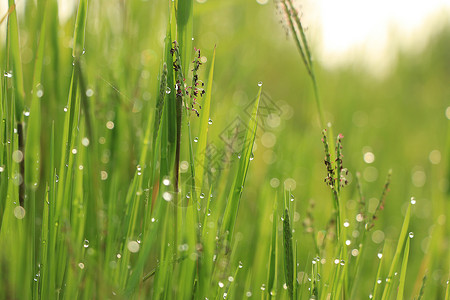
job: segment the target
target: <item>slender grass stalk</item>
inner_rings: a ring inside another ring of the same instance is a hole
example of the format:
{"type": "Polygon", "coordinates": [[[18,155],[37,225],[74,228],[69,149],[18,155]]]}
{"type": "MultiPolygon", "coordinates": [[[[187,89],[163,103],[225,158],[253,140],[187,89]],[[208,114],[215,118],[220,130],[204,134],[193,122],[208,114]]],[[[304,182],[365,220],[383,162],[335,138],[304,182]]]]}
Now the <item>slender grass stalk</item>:
{"type": "Polygon", "coordinates": [[[411,216],[411,209],[412,203],[409,203],[407,211],[404,220],[400,233],[396,250],[395,251],[393,259],[390,267],[382,297],[382,299],[389,299],[393,283],[395,270],[397,269],[401,253],[404,247],[405,240],[407,237],[409,224],[411,216]]]}
{"type": "Polygon", "coordinates": [[[288,293],[290,299],[294,299],[294,259],[293,254],[292,235],[292,231],[290,223],[288,206],[287,205],[287,197],[285,191],[285,203],[283,217],[282,219],[283,223],[283,235],[284,257],[284,261],[285,277],[288,293]]]}
{"type": "Polygon", "coordinates": [[[269,267],[268,272],[267,287],[269,295],[269,299],[272,299],[272,294],[276,294],[277,264],[277,226],[278,222],[277,207],[277,200],[275,200],[274,205],[272,219],[272,234],[270,250],[269,259],[269,267]]]}
{"type": "Polygon", "coordinates": [[[406,244],[404,250],[403,258],[400,276],[399,283],[399,285],[397,293],[397,300],[400,300],[404,298],[404,293],[407,270],[408,261],[410,246],[410,240],[409,238],[406,240],[406,244]]]}

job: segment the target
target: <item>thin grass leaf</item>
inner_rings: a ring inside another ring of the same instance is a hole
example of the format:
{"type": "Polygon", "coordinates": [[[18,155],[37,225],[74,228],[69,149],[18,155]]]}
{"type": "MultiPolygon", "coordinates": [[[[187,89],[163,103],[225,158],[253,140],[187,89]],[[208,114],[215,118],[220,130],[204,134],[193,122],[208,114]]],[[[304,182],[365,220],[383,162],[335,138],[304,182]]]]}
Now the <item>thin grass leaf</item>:
{"type": "Polygon", "coordinates": [[[394,277],[395,270],[397,269],[401,253],[404,246],[406,237],[407,237],[409,224],[411,215],[411,208],[412,204],[409,203],[402,227],[399,237],[398,242],[391,265],[387,278],[386,284],[383,292],[382,299],[389,299],[392,287],[392,284],[394,277]]]}
{"type": "Polygon", "coordinates": [[[272,297],[272,291],[276,293],[276,281],[277,271],[276,273],[277,267],[277,228],[278,220],[277,209],[276,205],[277,201],[275,199],[274,204],[272,219],[272,236],[270,249],[269,260],[268,278],[267,282],[267,286],[269,294],[269,299],[273,298],[272,297]]]}
{"type": "Polygon", "coordinates": [[[231,187],[228,198],[227,203],[222,222],[222,226],[221,233],[226,235],[226,240],[230,242],[232,236],[237,215],[239,207],[239,204],[248,170],[257,128],[257,116],[259,103],[261,95],[262,87],[260,87],[252,109],[251,117],[249,121],[246,133],[244,147],[240,158],[236,175],[231,187]]]}
{"type": "Polygon", "coordinates": [[[283,216],[283,236],[284,256],[284,260],[285,278],[288,292],[290,299],[294,299],[294,259],[293,254],[292,235],[292,231],[290,223],[289,215],[289,211],[286,204],[287,198],[285,191],[285,206],[283,216]]]}
{"type": "Polygon", "coordinates": [[[16,105],[15,113],[17,120],[17,122],[21,123],[23,118],[22,111],[23,113],[25,94],[23,76],[23,68],[22,66],[19,36],[19,32],[18,19],[16,9],[16,5],[14,0],[8,0],[9,11],[10,11],[8,15],[7,44],[8,57],[11,58],[10,63],[8,60],[7,72],[9,72],[11,68],[15,94],[15,107],[16,105]]]}
{"type": "Polygon", "coordinates": [[[214,73],[215,53],[215,49],[214,47],[213,57],[211,62],[211,66],[209,72],[208,81],[206,90],[207,92],[202,107],[202,112],[200,116],[200,131],[198,137],[198,143],[196,155],[195,173],[197,185],[201,187],[203,186],[204,169],[206,155],[205,151],[207,144],[208,130],[210,121],[210,110],[212,91],[213,77],[214,73]]]}
{"type": "Polygon", "coordinates": [[[397,292],[397,300],[402,300],[404,297],[404,291],[406,278],[409,253],[410,245],[410,238],[408,238],[406,242],[405,248],[404,251],[402,265],[400,273],[399,286],[397,292]]]}

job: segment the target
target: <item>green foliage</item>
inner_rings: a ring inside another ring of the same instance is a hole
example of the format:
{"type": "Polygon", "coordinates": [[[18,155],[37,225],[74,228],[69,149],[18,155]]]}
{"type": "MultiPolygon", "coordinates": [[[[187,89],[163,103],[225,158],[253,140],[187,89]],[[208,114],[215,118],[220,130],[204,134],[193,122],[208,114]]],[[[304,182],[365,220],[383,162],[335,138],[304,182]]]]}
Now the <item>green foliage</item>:
{"type": "Polygon", "coordinates": [[[2,76],[0,92],[0,299],[240,299],[254,297],[265,299],[372,299],[448,299],[448,225],[450,138],[448,120],[449,24],[436,34],[421,54],[399,53],[397,62],[383,78],[375,78],[358,65],[326,70],[314,58],[314,44],[291,0],[278,1],[294,42],[284,39],[281,27],[275,27],[273,6],[241,1],[79,1],[74,10],[65,17],[56,1],[39,0],[16,3],[9,0],[4,40],[0,45],[2,76]],[[333,136],[334,127],[347,136],[344,142],[342,134],[333,136]],[[383,187],[382,174],[389,173],[383,187]]]}

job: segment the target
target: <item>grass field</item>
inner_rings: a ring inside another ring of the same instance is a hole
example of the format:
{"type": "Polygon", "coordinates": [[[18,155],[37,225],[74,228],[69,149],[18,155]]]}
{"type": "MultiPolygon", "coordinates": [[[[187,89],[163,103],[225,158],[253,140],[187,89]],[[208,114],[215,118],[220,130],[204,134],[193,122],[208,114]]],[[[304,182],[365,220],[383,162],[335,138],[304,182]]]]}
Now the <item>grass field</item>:
{"type": "Polygon", "coordinates": [[[315,56],[316,37],[306,27],[291,0],[282,0],[261,5],[256,1],[196,1],[188,0],[160,1],[80,0],[67,18],[61,18],[57,1],[9,1],[1,23],[0,64],[4,75],[0,85],[0,299],[449,299],[450,175],[450,24],[445,17],[423,50],[399,49],[396,62],[384,76],[375,76],[358,61],[329,70],[315,56]]]}

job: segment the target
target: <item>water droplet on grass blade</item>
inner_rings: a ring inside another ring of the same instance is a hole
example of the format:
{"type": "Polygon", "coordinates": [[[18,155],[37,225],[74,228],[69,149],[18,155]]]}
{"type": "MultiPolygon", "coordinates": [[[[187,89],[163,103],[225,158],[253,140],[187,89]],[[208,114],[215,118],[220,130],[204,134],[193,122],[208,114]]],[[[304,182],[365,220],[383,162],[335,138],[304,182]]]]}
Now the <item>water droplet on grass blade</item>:
{"type": "Polygon", "coordinates": [[[213,122],[212,118],[211,120],[210,118],[208,121],[208,125],[209,123],[211,125],[213,122]]]}
{"type": "Polygon", "coordinates": [[[416,201],[414,197],[413,198],[412,196],[410,201],[412,205],[416,204],[416,201]]]}
{"type": "Polygon", "coordinates": [[[195,137],[194,140],[195,143],[199,142],[198,141],[198,137],[195,137]]]}
{"type": "Polygon", "coordinates": [[[413,238],[414,237],[414,233],[413,232],[409,232],[409,238],[413,238]]]}
{"type": "Polygon", "coordinates": [[[63,112],[65,112],[69,111],[68,110],[67,106],[66,108],[65,106],[63,110],[65,111],[63,112]]]}
{"type": "Polygon", "coordinates": [[[23,219],[25,216],[26,211],[25,210],[22,206],[16,206],[14,209],[14,216],[18,219],[23,219]]]}
{"type": "Polygon", "coordinates": [[[88,248],[89,246],[89,242],[90,244],[89,240],[85,239],[83,245],[84,248],[88,248]]]}
{"type": "Polygon", "coordinates": [[[162,196],[164,200],[169,202],[170,201],[171,201],[173,197],[171,193],[167,192],[164,192],[162,196]]]}
{"type": "Polygon", "coordinates": [[[78,266],[80,269],[84,269],[85,265],[84,264],[80,262],[78,265],[78,266]]]}
{"type": "Polygon", "coordinates": [[[258,85],[260,88],[263,84],[263,82],[261,81],[260,82],[259,80],[258,85]]]}
{"type": "Polygon", "coordinates": [[[136,241],[132,241],[128,242],[127,246],[128,250],[132,253],[136,253],[139,252],[140,246],[138,242],[136,241]]]}
{"type": "Polygon", "coordinates": [[[382,253],[378,253],[377,256],[380,260],[381,259],[383,255],[382,253]]]}
{"type": "Polygon", "coordinates": [[[167,87],[165,91],[166,94],[170,94],[171,92],[171,91],[170,87],[167,87]]]}
{"type": "Polygon", "coordinates": [[[220,288],[223,288],[224,286],[224,282],[223,284],[220,280],[218,283],[218,284],[220,288]]]}

